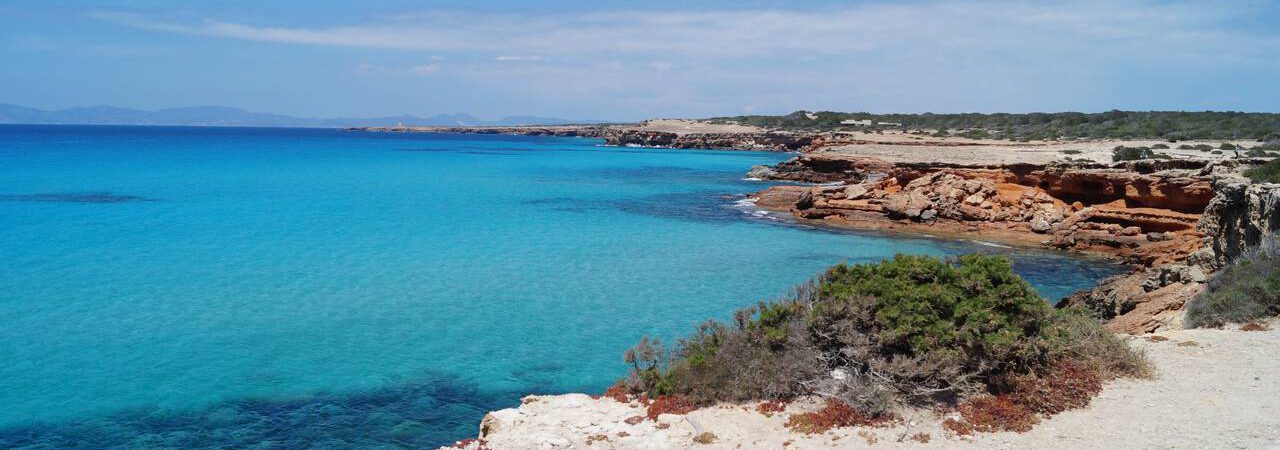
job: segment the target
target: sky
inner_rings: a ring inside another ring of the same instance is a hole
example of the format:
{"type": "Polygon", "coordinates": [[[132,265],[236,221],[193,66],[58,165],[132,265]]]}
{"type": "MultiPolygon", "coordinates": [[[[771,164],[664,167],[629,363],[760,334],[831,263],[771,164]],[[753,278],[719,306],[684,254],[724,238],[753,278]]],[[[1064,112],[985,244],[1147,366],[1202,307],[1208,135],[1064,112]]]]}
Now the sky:
{"type": "Polygon", "coordinates": [[[189,2],[154,0],[34,1],[0,0],[0,102],[47,109],[100,105],[147,109],[213,105],[309,117],[345,117],[466,112],[484,118],[523,115],[602,120],[788,113],[797,110],[893,112],[996,112],[1142,110],[1226,110],[1280,112],[1280,1],[958,1],[944,0],[850,1],[513,1],[233,1],[189,2]]]}

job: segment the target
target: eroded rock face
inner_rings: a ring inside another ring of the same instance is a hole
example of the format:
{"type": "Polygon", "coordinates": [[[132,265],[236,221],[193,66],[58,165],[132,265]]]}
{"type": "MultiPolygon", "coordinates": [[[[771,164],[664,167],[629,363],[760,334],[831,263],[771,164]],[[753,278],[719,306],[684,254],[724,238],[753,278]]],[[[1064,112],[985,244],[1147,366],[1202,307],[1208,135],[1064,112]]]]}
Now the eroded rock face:
{"type": "Polygon", "coordinates": [[[1136,263],[1151,264],[1171,253],[1184,257],[1197,248],[1201,237],[1195,229],[1199,213],[1178,211],[1203,209],[1184,199],[1198,198],[1210,183],[1181,172],[1139,175],[1108,169],[1073,175],[1059,167],[967,168],[942,167],[932,169],[917,165],[896,165],[860,160],[845,161],[842,165],[828,159],[799,157],[775,169],[775,174],[793,174],[815,163],[819,167],[802,178],[849,182],[844,186],[811,188],[801,203],[785,208],[804,218],[838,220],[869,212],[880,213],[888,219],[920,223],[948,222],[954,225],[975,225],[1045,235],[1044,242],[1056,248],[1090,250],[1119,255],[1136,263]],[[1090,183],[1111,187],[1091,196],[1069,195],[1070,191],[1089,188],[1090,183]],[[1143,192],[1164,192],[1147,198],[1143,192]],[[1159,251],[1143,251],[1154,244],[1159,251]]]}
{"type": "Polygon", "coordinates": [[[1212,271],[1223,267],[1250,247],[1258,245],[1264,236],[1280,232],[1280,184],[1251,184],[1243,178],[1225,178],[1214,183],[1215,195],[1208,205],[1198,224],[1199,229],[1205,234],[1205,249],[1194,256],[1193,260],[1212,271]]]}

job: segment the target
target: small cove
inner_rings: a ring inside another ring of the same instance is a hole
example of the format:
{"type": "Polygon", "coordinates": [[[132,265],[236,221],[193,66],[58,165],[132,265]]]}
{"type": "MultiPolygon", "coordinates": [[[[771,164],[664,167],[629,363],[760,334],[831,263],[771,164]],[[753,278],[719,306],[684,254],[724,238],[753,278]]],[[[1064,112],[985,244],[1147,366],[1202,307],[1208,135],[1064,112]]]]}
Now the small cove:
{"type": "Polygon", "coordinates": [[[0,126],[0,328],[0,357],[9,362],[0,371],[0,447],[26,445],[214,448],[272,442],[279,448],[374,446],[426,448],[472,435],[483,412],[514,405],[525,394],[601,390],[624,371],[620,353],[644,334],[675,339],[706,318],[725,318],[736,308],[781,295],[833,263],[874,261],[899,253],[953,255],[976,251],[1008,253],[1020,273],[1053,300],[1123,269],[1110,262],[1039,250],[1000,248],[977,243],[826,230],[758,216],[736,203],[767,184],[741,179],[751,165],[781,162],[783,154],[600,147],[597,140],[547,137],[355,133],[331,130],[143,127],[0,126]]]}

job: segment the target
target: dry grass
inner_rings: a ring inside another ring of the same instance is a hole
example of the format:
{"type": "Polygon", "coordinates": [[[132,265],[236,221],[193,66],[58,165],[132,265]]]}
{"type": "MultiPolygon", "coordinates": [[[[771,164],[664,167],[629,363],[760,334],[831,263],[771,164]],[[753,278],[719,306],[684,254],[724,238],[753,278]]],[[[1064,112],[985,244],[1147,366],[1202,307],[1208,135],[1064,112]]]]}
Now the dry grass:
{"type": "Polygon", "coordinates": [[[974,430],[973,425],[966,421],[962,420],[958,420],[951,418],[943,420],[942,427],[958,436],[967,436],[973,434],[974,430]]]}
{"type": "Polygon", "coordinates": [[[703,432],[693,438],[693,442],[706,445],[714,443],[717,439],[716,435],[710,432],[703,432]]]}
{"type": "Polygon", "coordinates": [[[996,432],[1003,431],[1024,432],[1029,431],[1040,421],[1033,410],[1004,395],[981,397],[960,405],[958,409],[962,417],[972,426],[975,431],[986,432],[996,432]]]}
{"type": "Polygon", "coordinates": [[[1072,409],[1082,408],[1088,406],[1092,398],[1102,391],[1102,381],[1096,372],[1075,363],[1061,362],[1053,366],[1049,372],[1041,375],[1022,375],[1011,377],[1007,393],[1009,399],[1047,417],[1072,409]]]}
{"type": "Polygon", "coordinates": [[[1280,315],[1280,236],[1272,235],[1263,238],[1258,245],[1237,258],[1234,262],[1217,273],[1210,280],[1205,291],[1189,302],[1185,321],[1188,326],[1201,328],[1220,327],[1228,323],[1245,323],[1280,315]]]}
{"type": "MultiPolygon", "coordinates": [[[[1057,348],[1053,351],[1053,361],[1069,361],[1094,372],[1104,381],[1122,378],[1150,378],[1154,372],[1145,352],[1131,347],[1119,337],[1100,326],[1098,321],[1082,310],[1073,308],[1059,310],[1059,319],[1055,325],[1055,341],[1057,348]]],[[[1157,341],[1162,337],[1153,336],[1157,341]]]]}
{"type": "Polygon", "coordinates": [[[853,426],[884,426],[896,420],[896,416],[889,414],[874,416],[862,412],[839,400],[828,399],[825,406],[817,411],[792,415],[785,426],[793,431],[808,434],[816,434],[823,433],[832,429],[853,426]]]}
{"type": "Polygon", "coordinates": [[[670,414],[683,415],[698,409],[695,405],[685,397],[677,396],[661,396],[649,402],[648,402],[646,411],[648,419],[657,421],[658,416],[664,414],[670,414]]]}
{"type": "Polygon", "coordinates": [[[791,403],[791,399],[781,399],[777,400],[773,400],[762,402],[756,407],[756,411],[765,416],[770,417],[774,414],[785,411],[786,407],[791,403]]]}
{"type": "Polygon", "coordinates": [[[601,397],[612,399],[621,403],[629,403],[631,399],[625,387],[620,382],[607,389],[601,397]]]}
{"type": "Polygon", "coordinates": [[[1266,325],[1262,323],[1256,322],[1248,322],[1240,327],[1241,331],[1255,332],[1260,331],[1269,331],[1271,328],[1266,325]]]}

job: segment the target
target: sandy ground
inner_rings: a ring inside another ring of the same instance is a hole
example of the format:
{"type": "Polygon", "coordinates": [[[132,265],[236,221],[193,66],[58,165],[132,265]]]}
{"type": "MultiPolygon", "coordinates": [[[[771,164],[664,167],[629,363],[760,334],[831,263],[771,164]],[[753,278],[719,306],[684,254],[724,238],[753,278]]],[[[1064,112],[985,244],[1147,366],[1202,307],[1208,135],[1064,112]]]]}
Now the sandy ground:
{"type": "Polygon", "coordinates": [[[750,406],[729,405],[698,410],[685,416],[663,415],[656,421],[626,419],[645,414],[642,407],[579,394],[527,397],[521,408],[496,411],[486,425],[494,429],[486,444],[495,449],[643,449],[691,448],[708,449],[953,448],[1063,449],[1280,448],[1280,357],[1280,333],[1273,322],[1271,332],[1245,332],[1233,330],[1185,330],[1157,333],[1167,341],[1154,342],[1146,338],[1132,338],[1132,344],[1148,353],[1158,372],[1153,380],[1124,380],[1110,383],[1089,408],[1063,413],[1046,420],[1028,433],[991,433],[959,438],[941,429],[939,418],[930,412],[914,412],[895,428],[847,428],[811,436],[791,434],[784,426],[787,414],[816,407],[814,401],[795,402],[786,413],[764,416],[750,406]],[[710,444],[694,443],[694,437],[707,432],[716,436],[710,444]],[[929,435],[928,443],[911,439],[921,433],[929,435]]]}
{"type": "MultiPolygon", "coordinates": [[[[837,154],[850,157],[872,157],[891,162],[934,162],[954,164],[1001,164],[1020,163],[1043,164],[1068,158],[1089,160],[1102,163],[1111,163],[1112,151],[1116,146],[1136,147],[1163,144],[1174,148],[1154,150],[1181,159],[1220,159],[1234,157],[1234,151],[1223,151],[1219,154],[1196,150],[1182,150],[1175,147],[1185,144],[1190,145],[1206,144],[1217,148],[1222,141],[1188,141],[1173,143],[1156,140],[1041,141],[1023,142],[966,139],[953,137],[939,138],[894,132],[880,133],[850,133],[843,135],[846,139],[859,141],[852,145],[835,145],[822,148],[817,152],[837,154]]],[[[1234,144],[1250,147],[1260,144],[1254,141],[1230,141],[1234,144]]]]}

